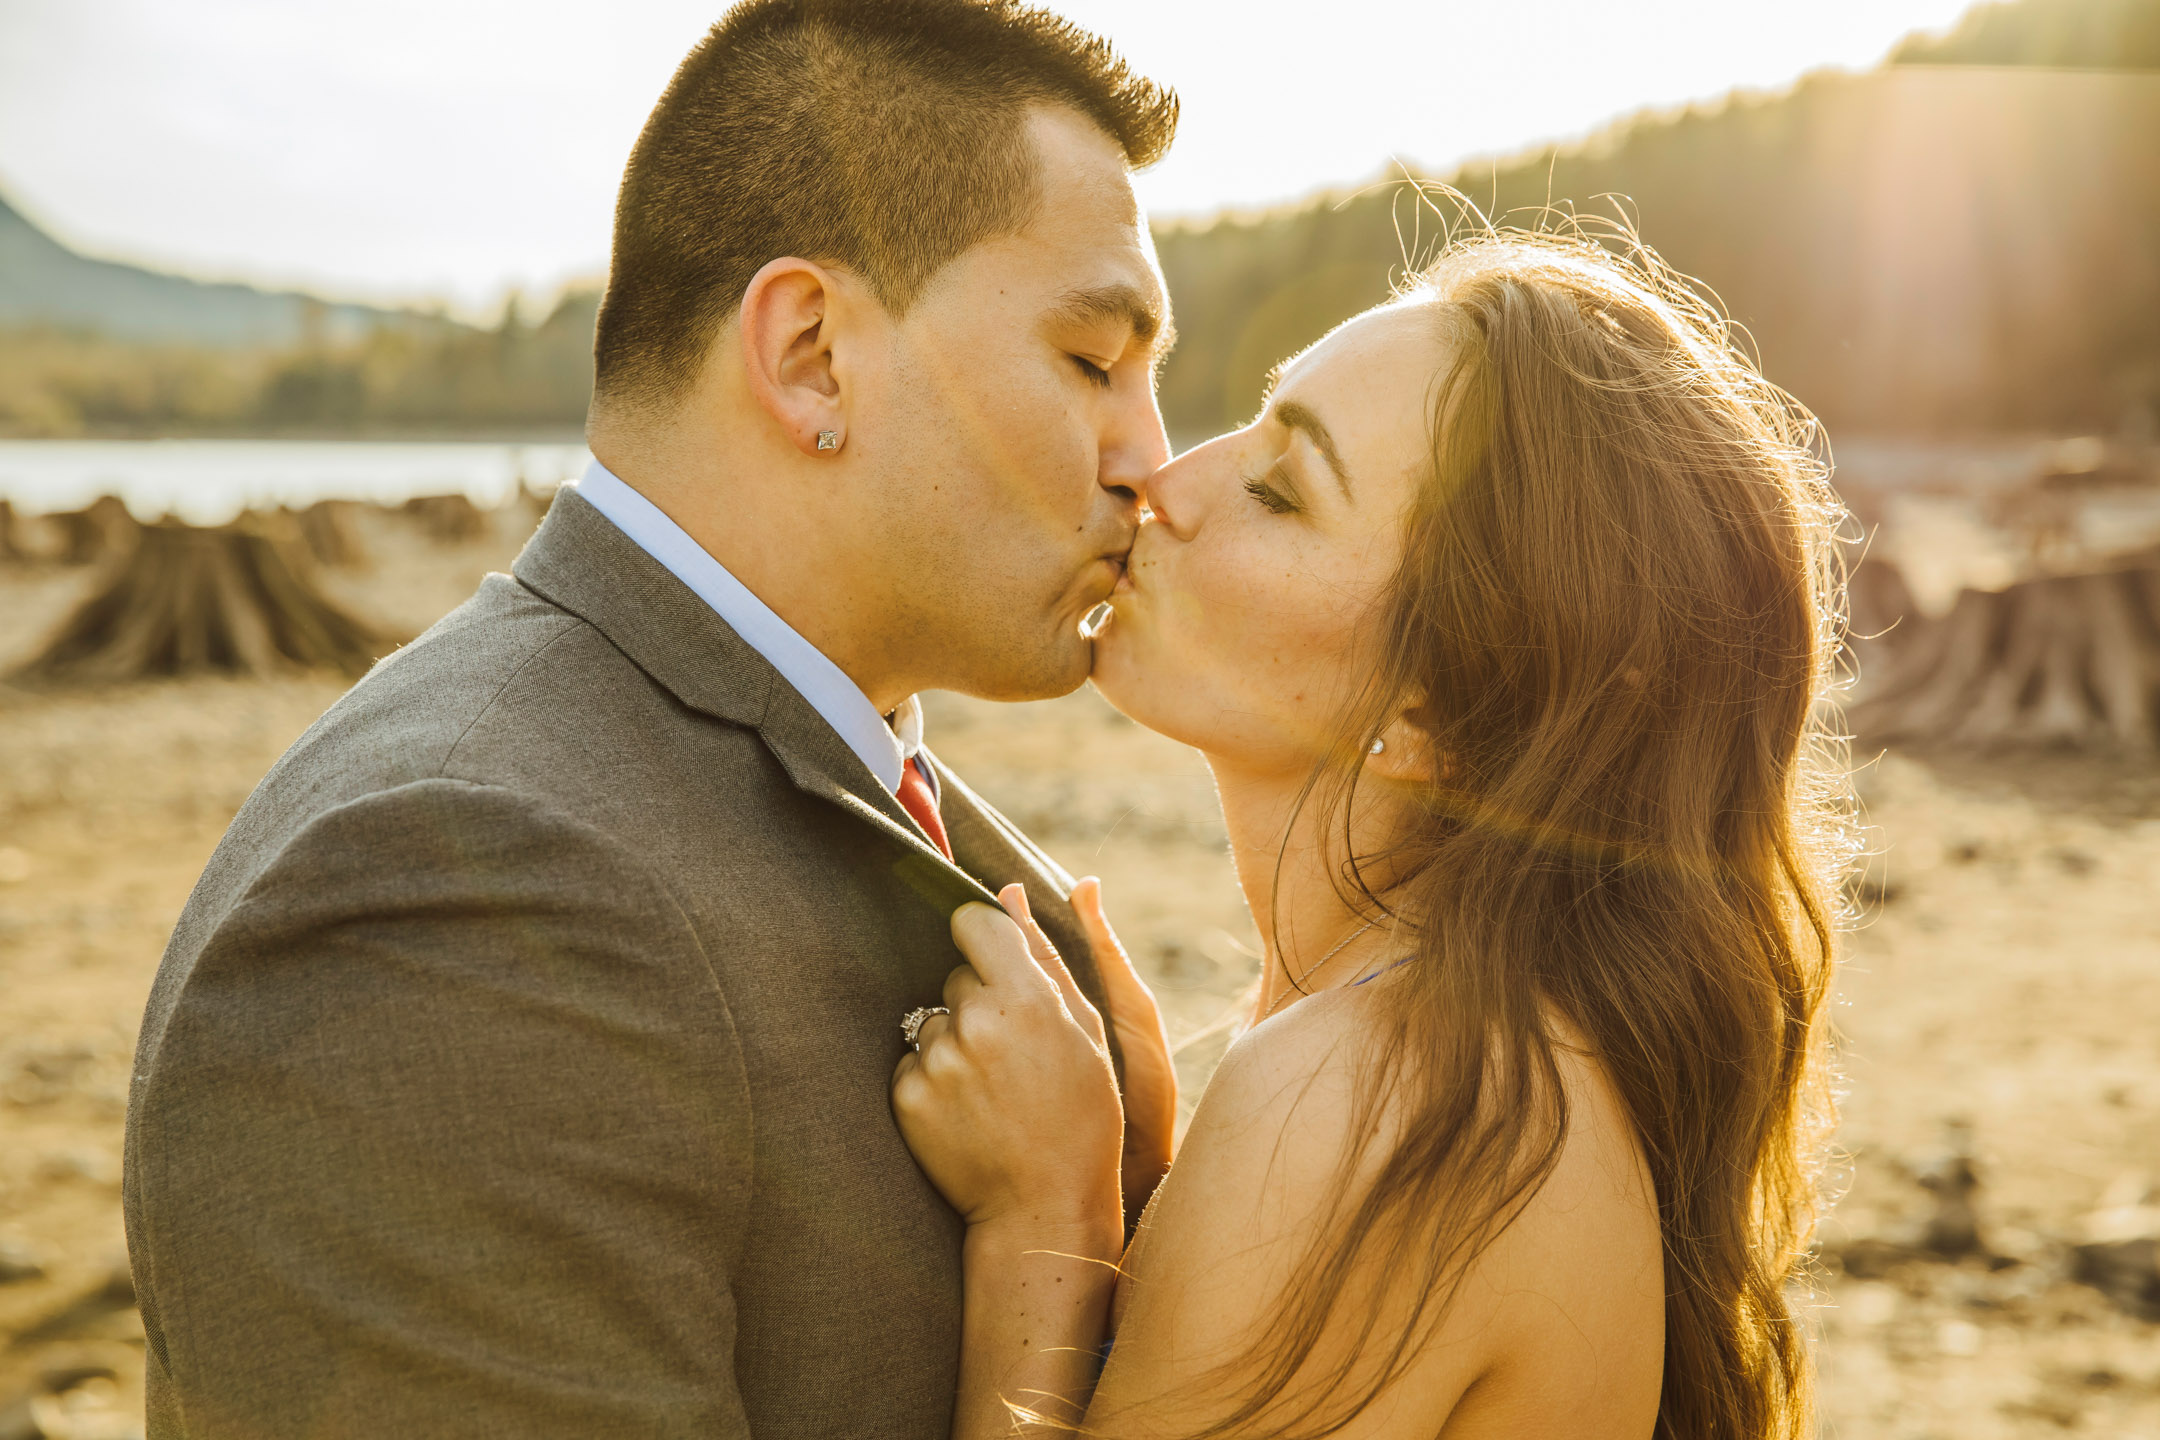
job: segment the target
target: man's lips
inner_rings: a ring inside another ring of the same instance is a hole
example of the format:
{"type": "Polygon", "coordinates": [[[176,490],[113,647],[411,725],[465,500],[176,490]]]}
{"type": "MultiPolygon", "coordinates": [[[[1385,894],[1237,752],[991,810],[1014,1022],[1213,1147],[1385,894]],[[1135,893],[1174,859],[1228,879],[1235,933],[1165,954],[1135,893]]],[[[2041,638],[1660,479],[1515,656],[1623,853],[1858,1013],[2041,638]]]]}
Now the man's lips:
{"type": "Polygon", "coordinates": [[[1141,553],[1142,549],[1157,538],[1148,533],[1149,527],[1144,524],[1134,538],[1134,544],[1119,558],[1118,575],[1112,590],[1112,595],[1122,595],[1134,592],[1138,587],[1137,572],[1148,560],[1141,553]]]}

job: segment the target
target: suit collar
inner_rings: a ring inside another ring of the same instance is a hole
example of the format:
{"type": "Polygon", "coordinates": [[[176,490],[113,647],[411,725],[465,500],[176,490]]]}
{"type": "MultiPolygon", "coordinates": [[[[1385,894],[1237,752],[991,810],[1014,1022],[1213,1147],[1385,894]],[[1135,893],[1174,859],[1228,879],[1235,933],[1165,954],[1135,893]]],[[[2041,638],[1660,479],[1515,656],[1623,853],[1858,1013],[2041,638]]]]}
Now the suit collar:
{"type": "MultiPolygon", "coordinates": [[[[591,624],[650,677],[692,710],[757,732],[798,789],[839,807],[948,871],[986,900],[993,898],[977,881],[945,860],[865,763],[821,715],[772,665],[684,583],[573,489],[560,491],[545,520],[513,565],[514,576],[535,593],[591,624]]],[[[966,789],[940,768],[948,792],[966,789]]]]}
{"type": "Polygon", "coordinates": [[[995,892],[1014,881],[1026,885],[1034,914],[1097,1006],[1103,1001],[1084,935],[1068,902],[1073,880],[926,748],[919,755],[938,775],[940,808],[957,861],[946,860],[858,755],[803,696],[683,582],[574,491],[560,491],[541,527],[512,565],[516,578],[537,594],[589,623],[686,707],[724,722],[756,730],[796,787],[841,809],[905,849],[898,866],[910,885],[950,908],[974,899],[995,904],[995,892]]]}
{"type": "Polygon", "coordinates": [[[544,521],[512,565],[514,576],[537,594],[593,625],[633,662],[690,709],[738,725],[761,729],[775,690],[787,688],[774,668],[673,574],[572,489],[559,491],[544,521]]]}

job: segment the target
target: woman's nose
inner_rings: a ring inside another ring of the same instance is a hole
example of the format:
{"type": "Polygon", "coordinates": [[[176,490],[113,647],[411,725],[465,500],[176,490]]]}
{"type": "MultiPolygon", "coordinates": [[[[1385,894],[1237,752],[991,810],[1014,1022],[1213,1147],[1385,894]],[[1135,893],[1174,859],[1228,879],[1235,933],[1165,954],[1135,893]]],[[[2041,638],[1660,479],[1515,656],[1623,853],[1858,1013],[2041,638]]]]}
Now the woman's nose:
{"type": "Polygon", "coordinates": [[[1148,477],[1143,491],[1147,508],[1152,520],[1165,526],[1170,533],[1182,535],[1181,521],[1186,511],[1186,487],[1182,473],[1191,452],[1187,456],[1171,461],[1148,477]]]}
{"type": "Polygon", "coordinates": [[[1209,511],[1212,494],[1220,488],[1224,477],[1234,473],[1234,456],[1228,442],[1235,437],[1222,436],[1184,454],[1157,471],[1146,482],[1145,498],[1154,518],[1179,539],[1189,539],[1209,511]]]}

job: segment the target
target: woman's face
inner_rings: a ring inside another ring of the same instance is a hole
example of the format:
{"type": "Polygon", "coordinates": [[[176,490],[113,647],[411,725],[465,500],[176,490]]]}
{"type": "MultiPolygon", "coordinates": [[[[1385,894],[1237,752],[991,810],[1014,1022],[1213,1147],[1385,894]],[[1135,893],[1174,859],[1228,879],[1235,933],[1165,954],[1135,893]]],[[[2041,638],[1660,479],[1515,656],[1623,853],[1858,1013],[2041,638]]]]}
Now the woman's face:
{"type": "Polygon", "coordinates": [[[1240,767],[1308,769],[1330,742],[1340,708],[1356,689],[1376,602],[1397,566],[1405,511],[1429,462],[1428,406],[1448,356],[1436,319],[1420,304],[1382,307],[1347,323],[1287,366],[1258,420],[1177,458],[1146,483],[1152,519],[1142,525],[1094,650],[1093,682],[1113,705],[1141,723],[1240,767]]]}

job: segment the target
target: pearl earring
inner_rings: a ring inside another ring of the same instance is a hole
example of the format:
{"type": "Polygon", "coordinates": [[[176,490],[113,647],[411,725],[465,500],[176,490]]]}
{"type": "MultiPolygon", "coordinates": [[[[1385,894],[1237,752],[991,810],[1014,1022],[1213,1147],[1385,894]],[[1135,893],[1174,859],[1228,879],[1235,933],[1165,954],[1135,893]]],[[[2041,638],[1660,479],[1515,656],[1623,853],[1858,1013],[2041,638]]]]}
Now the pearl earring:
{"type": "Polygon", "coordinates": [[[1369,754],[1376,755],[1384,753],[1386,747],[1384,739],[1376,738],[1372,743],[1369,750],[1369,754]]]}

